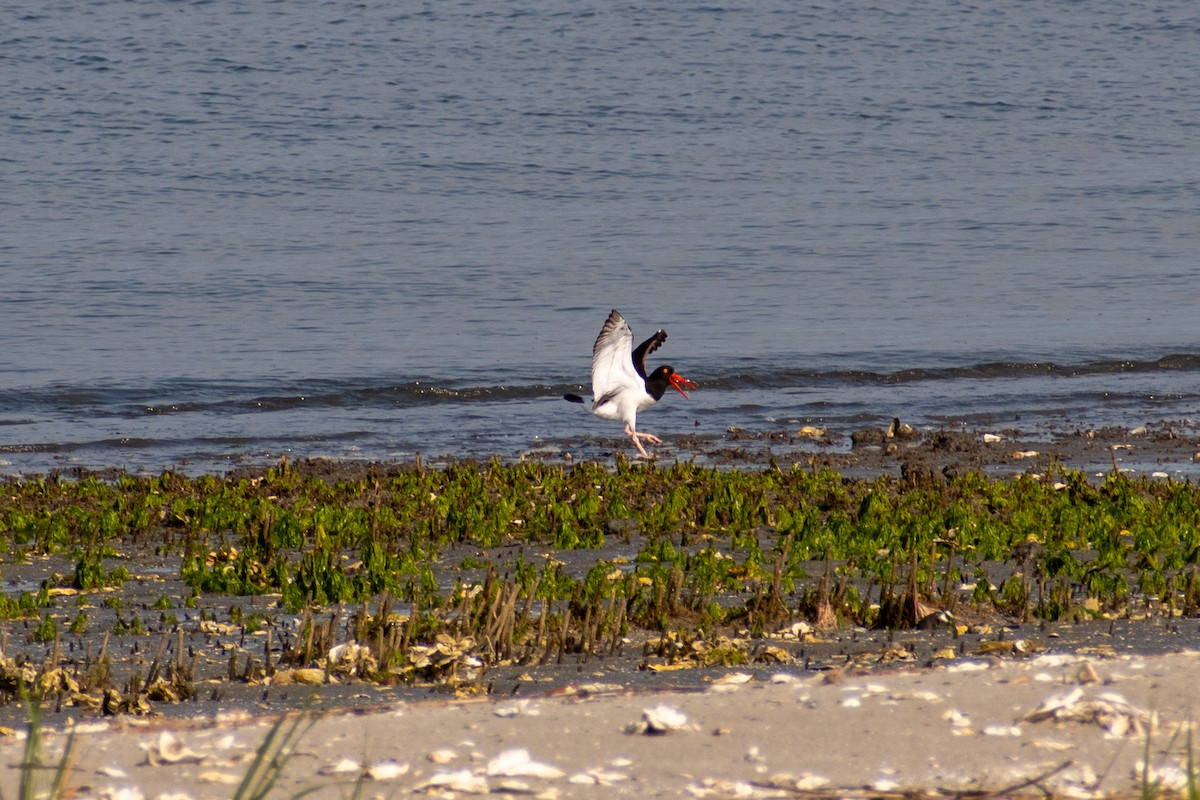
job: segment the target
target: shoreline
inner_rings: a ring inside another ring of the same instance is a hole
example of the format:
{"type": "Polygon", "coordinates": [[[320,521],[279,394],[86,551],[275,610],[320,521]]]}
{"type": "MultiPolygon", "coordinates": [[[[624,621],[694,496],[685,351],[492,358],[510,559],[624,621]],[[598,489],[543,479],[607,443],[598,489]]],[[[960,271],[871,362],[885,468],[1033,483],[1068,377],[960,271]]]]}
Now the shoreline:
{"type": "MultiPolygon", "coordinates": [[[[582,436],[544,442],[505,453],[457,455],[411,453],[402,458],[295,452],[232,456],[224,463],[207,459],[196,465],[189,461],[152,468],[129,469],[114,465],[64,464],[21,470],[12,461],[0,463],[0,480],[20,480],[55,475],[154,475],[168,470],[191,477],[257,474],[284,459],[319,464],[329,476],[360,474],[363,470],[419,465],[441,468],[464,462],[485,462],[494,458],[506,464],[533,461],[564,465],[591,462],[613,464],[620,458],[632,463],[669,465],[676,462],[725,469],[761,469],[775,465],[833,469],[849,477],[870,478],[885,474],[899,476],[904,470],[957,471],[976,469],[997,476],[1013,475],[1057,464],[1096,475],[1118,469],[1132,473],[1161,473],[1177,478],[1200,478],[1200,424],[1190,419],[1164,419],[1133,427],[1111,426],[1093,428],[1067,423],[1053,430],[1020,428],[1014,423],[977,426],[952,425],[914,430],[898,419],[890,425],[861,428],[848,433],[811,425],[794,425],[759,431],[730,428],[719,434],[664,434],[664,444],[651,447],[649,460],[639,458],[626,437],[611,435],[582,436]]],[[[34,445],[13,445],[13,455],[34,445]]]]}

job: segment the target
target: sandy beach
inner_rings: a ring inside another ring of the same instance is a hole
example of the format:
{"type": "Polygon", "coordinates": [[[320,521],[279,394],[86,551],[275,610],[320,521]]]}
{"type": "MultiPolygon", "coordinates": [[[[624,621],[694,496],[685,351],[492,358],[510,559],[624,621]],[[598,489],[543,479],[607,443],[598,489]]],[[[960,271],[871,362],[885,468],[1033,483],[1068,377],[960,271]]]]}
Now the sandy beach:
{"type": "MultiPolygon", "coordinates": [[[[557,798],[646,797],[769,797],[1022,794],[1073,797],[1125,796],[1139,793],[1148,746],[1151,779],[1164,791],[1184,788],[1187,760],[1186,723],[1194,717],[1200,653],[1186,652],[1166,656],[1103,658],[1087,655],[1049,655],[1017,662],[966,658],[935,667],[878,672],[776,673],[762,678],[731,670],[695,691],[618,692],[603,683],[580,682],[546,695],[373,705],[366,693],[360,707],[321,715],[302,733],[272,797],[347,797],[363,775],[362,797],[503,795],[557,798]]],[[[237,712],[177,721],[129,718],[81,721],[73,743],[68,780],[74,797],[219,798],[232,796],[278,717],[237,712]]],[[[15,795],[23,743],[9,738],[2,746],[4,796],[15,795]]],[[[60,731],[46,733],[49,760],[60,754],[67,737],[60,731]]]]}

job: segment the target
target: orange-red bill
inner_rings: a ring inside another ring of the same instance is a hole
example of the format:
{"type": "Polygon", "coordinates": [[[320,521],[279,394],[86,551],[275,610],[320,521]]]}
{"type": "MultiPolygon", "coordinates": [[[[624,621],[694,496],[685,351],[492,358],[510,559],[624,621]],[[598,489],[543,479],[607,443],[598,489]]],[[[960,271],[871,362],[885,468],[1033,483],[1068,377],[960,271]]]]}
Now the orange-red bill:
{"type": "Polygon", "coordinates": [[[683,387],[694,389],[698,387],[693,382],[674,372],[669,378],[671,385],[681,394],[687,399],[690,399],[683,387]]]}

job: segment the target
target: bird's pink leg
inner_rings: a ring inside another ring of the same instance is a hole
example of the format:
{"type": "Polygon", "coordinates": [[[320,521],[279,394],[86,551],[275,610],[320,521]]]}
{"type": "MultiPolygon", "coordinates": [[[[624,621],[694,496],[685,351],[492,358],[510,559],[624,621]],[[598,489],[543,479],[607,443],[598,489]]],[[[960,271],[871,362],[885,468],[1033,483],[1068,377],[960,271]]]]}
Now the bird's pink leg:
{"type": "Polygon", "coordinates": [[[653,434],[636,432],[628,423],[625,428],[626,435],[630,436],[641,455],[645,458],[650,458],[650,456],[641,443],[640,439],[644,439],[655,444],[660,444],[662,440],[653,434]]]}

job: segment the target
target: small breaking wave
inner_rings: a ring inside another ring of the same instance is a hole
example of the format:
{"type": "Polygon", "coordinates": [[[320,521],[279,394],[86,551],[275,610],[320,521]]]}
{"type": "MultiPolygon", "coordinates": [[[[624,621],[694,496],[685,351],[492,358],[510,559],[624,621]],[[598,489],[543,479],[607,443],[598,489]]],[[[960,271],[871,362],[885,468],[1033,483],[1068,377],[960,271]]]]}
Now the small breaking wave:
{"type": "MultiPolygon", "coordinates": [[[[319,409],[396,409],[535,401],[575,393],[588,394],[589,386],[563,380],[542,383],[516,377],[511,381],[470,385],[460,381],[418,380],[374,383],[355,380],[286,381],[274,384],[255,384],[174,380],[138,386],[57,385],[0,391],[0,423],[48,414],[87,418],[138,418],[163,415],[233,415],[319,409]]],[[[1062,364],[1050,361],[991,361],[959,366],[904,366],[891,371],[867,370],[815,370],[780,362],[755,364],[751,369],[719,369],[707,374],[688,373],[701,389],[710,391],[760,389],[766,391],[828,386],[876,386],[997,380],[1006,381],[1030,378],[1070,378],[1107,375],[1200,372],[1200,354],[1179,353],[1146,360],[1103,360],[1062,364]]]]}

